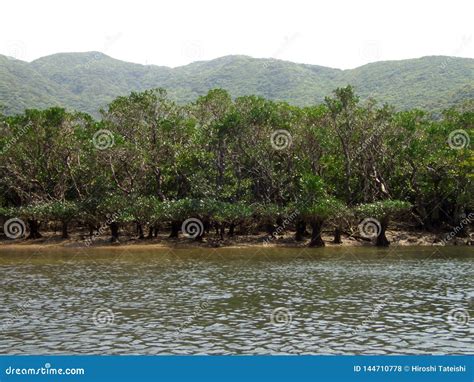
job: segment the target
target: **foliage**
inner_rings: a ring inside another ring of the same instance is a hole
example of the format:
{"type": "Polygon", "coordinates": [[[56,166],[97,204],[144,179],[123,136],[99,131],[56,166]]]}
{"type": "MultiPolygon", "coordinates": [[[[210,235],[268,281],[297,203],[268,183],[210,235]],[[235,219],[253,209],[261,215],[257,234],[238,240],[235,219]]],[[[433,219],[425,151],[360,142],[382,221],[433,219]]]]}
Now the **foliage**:
{"type": "Polygon", "coordinates": [[[439,111],[472,98],[473,91],[472,76],[474,69],[474,59],[436,56],[408,60],[376,62],[353,69],[343,70],[311,65],[299,64],[271,59],[259,59],[243,56],[228,56],[209,61],[202,61],[175,68],[133,64],[114,59],[98,52],[64,53],[47,56],[29,63],[0,56],[0,103],[4,104],[8,113],[20,113],[29,108],[45,108],[55,104],[96,115],[99,108],[104,107],[117,97],[133,91],[139,92],[159,86],[169,89],[171,97],[181,103],[191,102],[211,89],[219,87],[228,89],[233,98],[253,94],[275,100],[284,100],[294,105],[307,106],[312,103],[322,102],[332,89],[352,84],[363,100],[374,98],[393,105],[399,109],[420,108],[432,111],[439,111]]]}
{"type": "Polygon", "coordinates": [[[218,205],[214,215],[214,220],[220,223],[231,224],[236,224],[245,222],[250,220],[253,214],[254,209],[244,203],[240,202],[236,203],[232,203],[220,202],[218,205]]]}
{"type": "Polygon", "coordinates": [[[54,202],[47,203],[42,206],[42,215],[49,219],[56,220],[63,222],[68,222],[76,218],[77,219],[80,210],[78,204],[73,201],[52,201],[54,202]]]}
{"type": "Polygon", "coordinates": [[[362,218],[373,218],[381,220],[386,220],[401,213],[408,211],[411,207],[411,203],[398,200],[385,200],[367,204],[363,204],[356,206],[355,211],[356,215],[362,218]]]}
{"type": "Polygon", "coordinates": [[[224,89],[215,89],[188,105],[179,105],[161,88],[119,97],[102,111],[102,121],[97,121],[83,113],[72,112],[56,107],[44,110],[28,110],[21,114],[0,117],[0,215],[5,218],[12,216],[31,221],[61,221],[66,232],[69,221],[74,221],[92,230],[106,223],[118,235],[118,226],[136,225],[142,236],[145,227],[156,231],[158,226],[171,226],[175,238],[182,222],[191,218],[200,219],[208,229],[214,225],[222,229],[250,223],[271,233],[290,214],[284,229],[294,229],[297,223],[302,236],[308,223],[313,227],[315,245],[320,245],[323,225],[340,228],[351,214],[378,219],[384,224],[393,218],[412,219],[404,211],[410,210],[422,227],[430,229],[445,225],[456,226],[463,215],[473,211],[472,175],[474,164],[470,143],[473,139],[474,103],[447,110],[437,120],[420,110],[397,112],[388,105],[379,106],[374,102],[362,103],[352,87],[338,88],[323,104],[301,108],[255,96],[243,96],[234,100],[224,89]],[[103,132],[111,139],[105,147],[97,146],[96,135],[103,132]],[[282,133],[281,140],[274,140],[275,133],[282,133]]]}
{"type": "Polygon", "coordinates": [[[344,203],[332,196],[328,195],[326,187],[323,180],[318,176],[307,174],[302,178],[301,183],[302,192],[301,193],[300,199],[297,203],[297,208],[302,217],[310,221],[318,221],[323,222],[330,218],[333,218],[341,215],[345,213],[345,208],[344,203]]]}

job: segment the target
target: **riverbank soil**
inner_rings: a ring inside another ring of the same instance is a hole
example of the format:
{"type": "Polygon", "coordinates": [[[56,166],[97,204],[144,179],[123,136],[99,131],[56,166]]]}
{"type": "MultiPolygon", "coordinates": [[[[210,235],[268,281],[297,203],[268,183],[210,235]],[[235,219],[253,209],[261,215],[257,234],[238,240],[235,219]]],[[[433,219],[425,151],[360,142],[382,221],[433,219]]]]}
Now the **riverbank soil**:
{"type": "MultiPolygon", "coordinates": [[[[88,235],[83,233],[70,233],[69,238],[63,239],[60,233],[43,232],[41,238],[35,239],[22,238],[13,240],[2,237],[0,241],[0,246],[25,248],[30,247],[70,247],[74,248],[87,247],[120,247],[127,246],[153,248],[202,247],[307,247],[311,240],[310,235],[305,235],[302,241],[296,241],[293,232],[284,233],[275,237],[263,233],[252,235],[235,235],[231,237],[226,236],[222,238],[214,233],[205,235],[200,242],[183,236],[176,238],[170,238],[169,233],[164,232],[152,238],[139,239],[136,235],[129,235],[122,233],[118,242],[112,243],[110,239],[110,235],[106,234],[90,239],[88,235]]],[[[463,238],[455,237],[446,242],[447,233],[434,233],[418,231],[388,230],[386,234],[391,246],[446,246],[457,245],[461,246],[474,244],[474,234],[463,238]]],[[[341,244],[334,243],[334,234],[330,232],[323,232],[322,237],[326,246],[333,247],[368,246],[374,246],[376,239],[366,239],[356,235],[352,236],[345,234],[341,234],[341,244]]]]}

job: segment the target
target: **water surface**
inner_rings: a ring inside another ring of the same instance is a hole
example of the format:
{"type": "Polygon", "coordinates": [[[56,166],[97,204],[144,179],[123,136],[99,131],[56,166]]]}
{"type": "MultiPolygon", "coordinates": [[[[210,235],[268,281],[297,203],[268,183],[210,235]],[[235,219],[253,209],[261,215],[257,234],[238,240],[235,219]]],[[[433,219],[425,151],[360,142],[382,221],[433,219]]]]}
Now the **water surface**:
{"type": "Polygon", "coordinates": [[[469,305],[469,298],[474,295],[473,279],[474,249],[467,247],[392,248],[380,250],[371,248],[281,249],[223,249],[137,250],[132,248],[113,250],[100,249],[23,251],[4,248],[0,249],[0,353],[9,354],[474,354],[474,318],[473,307],[469,305]]]}

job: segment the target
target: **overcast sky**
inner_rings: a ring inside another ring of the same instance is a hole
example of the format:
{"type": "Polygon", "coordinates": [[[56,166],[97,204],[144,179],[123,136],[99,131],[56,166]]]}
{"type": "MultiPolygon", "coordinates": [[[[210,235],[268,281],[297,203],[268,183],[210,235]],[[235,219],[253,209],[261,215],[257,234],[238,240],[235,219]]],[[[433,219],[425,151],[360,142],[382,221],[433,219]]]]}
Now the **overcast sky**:
{"type": "Polygon", "coordinates": [[[27,61],[58,52],[99,51],[118,59],[139,63],[172,66],[184,65],[197,60],[207,60],[230,54],[243,54],[255,57],[271,57],[297,62],[341,68],[353,68],[373,61],[411,58],[429,55],[444,55],[474,58],[474,0],[427,1],[407,0],[347,0],[306,1],[300,0],[123,0],[43,0],[39,1],[1,0],[0,53],[27,61]]]}

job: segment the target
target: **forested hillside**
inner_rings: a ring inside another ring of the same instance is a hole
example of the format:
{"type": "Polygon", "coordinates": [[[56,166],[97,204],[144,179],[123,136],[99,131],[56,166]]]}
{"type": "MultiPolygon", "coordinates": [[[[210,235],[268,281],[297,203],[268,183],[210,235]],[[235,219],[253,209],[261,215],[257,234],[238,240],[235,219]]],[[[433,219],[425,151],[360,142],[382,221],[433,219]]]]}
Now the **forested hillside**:
{"type": "Polygon", "coordinates": [[[258,59],[245,56],[228,56],[209,61],[203,61],[176,68],[134,64],[117,60],[98,52],[82,53],[63,53],[44,57],[29,63],[0,56],[0,103],[8,114],[21,112],[26,108],[39,108],[58,106],[84,111],[97,116],[100,108],[105,106],[117,96],[158,87],[166,88],[171,98],[181,103],[190,102],[214,88],[226,88],[233,97],[248,95],[258,95],[268,99],[286,101],[293,105],[306,106],[320,103],[336,88],[351,84],[363,100],[372,97],[382,103],[387,102],[399,109],[420,108],[430,111],[439,111],[471,98],[474,91],[474,59],[438,56],[398,61],[377,62],[350,70],[342,70],[313,65],[300,64],[272,59],[258,59]]]}

